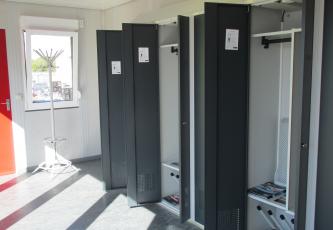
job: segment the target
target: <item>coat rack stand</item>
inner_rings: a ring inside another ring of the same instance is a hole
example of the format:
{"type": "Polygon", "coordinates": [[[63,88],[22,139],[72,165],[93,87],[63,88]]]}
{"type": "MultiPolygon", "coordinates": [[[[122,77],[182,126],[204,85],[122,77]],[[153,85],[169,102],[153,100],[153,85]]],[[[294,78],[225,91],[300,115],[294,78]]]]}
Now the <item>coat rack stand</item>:
{"type": "Polygon", "coordinates": [[[54,54],[52,48],[50,54],[46,50],[45,54],[41,49],[33,51],[40,56],[44,60],[45,60],[48,65],[49,76],[50,94],[50,107],[51,133],[51,137],[46,138],[44,139],[45,149],[45,161],[38,165],[38,167],[32,172],[34,173],[40,170],[50,172],[52,173],[61,172],[70,167],[73,167],[76,171],[76,167],[72,165],[72,162],[66,159],[57,152],[57,148],[59,144],[67,140],[64,138],[56,138],[55,128],[54,109],[53,85],[52,72],[52,68],[54,65],[56,60],[63,52],[63,50],[58,50],[54,54]]]}

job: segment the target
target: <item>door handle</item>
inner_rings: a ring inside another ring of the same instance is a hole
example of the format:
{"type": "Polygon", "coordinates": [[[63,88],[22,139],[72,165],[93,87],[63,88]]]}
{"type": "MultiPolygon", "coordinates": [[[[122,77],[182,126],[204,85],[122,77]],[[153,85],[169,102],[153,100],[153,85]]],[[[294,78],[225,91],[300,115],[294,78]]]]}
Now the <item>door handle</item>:
{"type": "Polygon", "coordinates": [[[4,103],[0,103],[2,105],[6,105],[7,111],[11,111],[11,106],[10,99],[6,99],[6,102],[4,103]]]}

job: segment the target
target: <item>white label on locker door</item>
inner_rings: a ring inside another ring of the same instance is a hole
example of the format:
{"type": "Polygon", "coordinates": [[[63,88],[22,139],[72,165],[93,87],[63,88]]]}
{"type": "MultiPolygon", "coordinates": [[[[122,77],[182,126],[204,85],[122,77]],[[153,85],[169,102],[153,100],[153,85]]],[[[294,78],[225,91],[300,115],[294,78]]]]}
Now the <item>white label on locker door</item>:
{"type": "Polygon", "coordinates": [[[148,63],[149,61],[149,48],[147,47],[139,47],[138,51],[139,59],[139,63],[148,63]]]}
{"type": "Polygon", "coordinates": [[[112,75],[120,75],[121,73],[121,62],[119,61],[112,61],[112,75]]]}
{"type": "Polygon", "coordinates": [[[226,37],[225,46],[225,50],[238,50],[239,40],[239,30],[231,29],[226,29],[226,37]]]}

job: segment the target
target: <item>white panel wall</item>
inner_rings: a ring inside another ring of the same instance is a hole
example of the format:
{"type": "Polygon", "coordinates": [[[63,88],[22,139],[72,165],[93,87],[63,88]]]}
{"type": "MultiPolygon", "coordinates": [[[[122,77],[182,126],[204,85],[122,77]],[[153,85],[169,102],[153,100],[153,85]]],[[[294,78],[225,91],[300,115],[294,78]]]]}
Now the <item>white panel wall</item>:
{"type": "Polygon", "coordinates": [[[59,7],[52,7],[4,2],[0,1],[0,27],[6,29],[7,35],[7,42],[10,82],[13,114],[14,132],[14,140],[17,168],[19,170],[25,170],[26,167],[33,166],[43,161],[44,157],[43,145],[42,140],[50,134],[49,112],[45,111],[25,112],[24,103],[24,76],[22,59],[21,32],[19,26],[20,15],[76,19],[83,19],[85,22],[85,27],[79,30],[79,89],[82,95],[79,108],[69,109],[65,109],[56,111],[56,129],[57,135],[69,139],[59,151],[66,157],[72,159],[92,156],[101,154],[100,145],[98,85],[98,79],[96,37],[96,30],[101,28],[102,22],[102,11],[87,10],[59,7]]]}
{"type": "Polygon", "coordinates": [[[159,52],[160,68],[160,123],[161,145],[161,162],[179,162],[180,150],[180,112],[179,105],[180,101],[178,65],[178,57],[175,53],[171,53],[170,48],[160,48],[159,52]]]}

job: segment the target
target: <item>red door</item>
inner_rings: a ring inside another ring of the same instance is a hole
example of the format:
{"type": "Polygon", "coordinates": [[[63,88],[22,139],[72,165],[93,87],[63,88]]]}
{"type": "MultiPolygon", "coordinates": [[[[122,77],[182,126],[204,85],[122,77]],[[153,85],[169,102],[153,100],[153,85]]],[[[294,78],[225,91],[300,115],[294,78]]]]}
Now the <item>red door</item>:
{"type": "Polygon", "coordinates": [[[10,96],[9,82],[8,67],[7,58],[6,43],[5,30],[0,29],[0,175],[10,174],[15,172],[15,166],[13,145],[12,124],[12,118],[10,96]]]}

